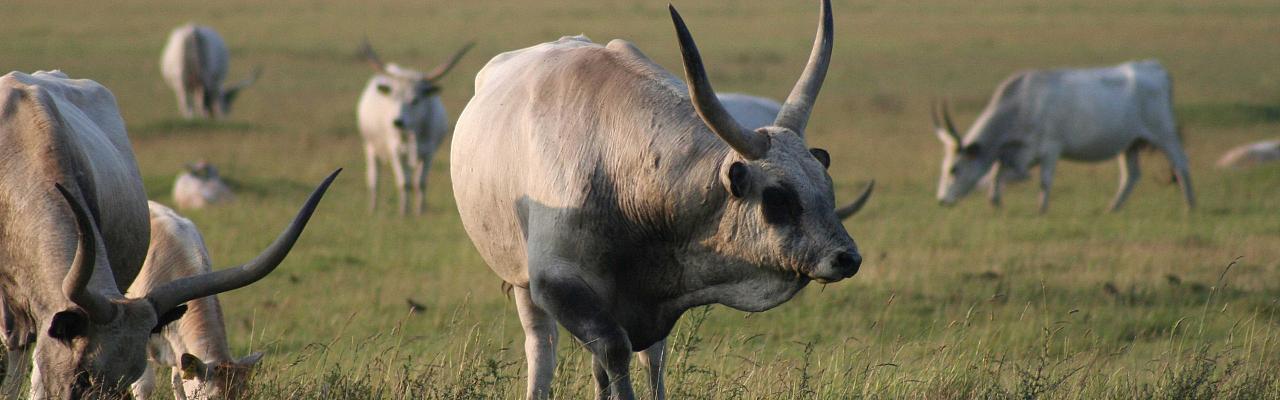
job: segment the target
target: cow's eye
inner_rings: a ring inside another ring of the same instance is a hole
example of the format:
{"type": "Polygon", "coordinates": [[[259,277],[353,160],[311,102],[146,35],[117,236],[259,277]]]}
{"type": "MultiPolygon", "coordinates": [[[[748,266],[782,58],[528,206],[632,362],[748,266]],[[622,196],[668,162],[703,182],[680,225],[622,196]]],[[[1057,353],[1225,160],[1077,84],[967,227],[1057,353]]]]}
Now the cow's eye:
{"type": "Polygon", "coordinates": [[[950,175],[956,175],[958,171],[958,166],[953,165],[950,169],[949,171],[950,175]]]}
{"type": "Polygon", "coordinates": [[[794,189],[788,186],[776,186],[764,189],[762,193],[762,210],[766,222],[773,225],[792,225],[797,223],[803,211],[799,198],[794,189]]]}

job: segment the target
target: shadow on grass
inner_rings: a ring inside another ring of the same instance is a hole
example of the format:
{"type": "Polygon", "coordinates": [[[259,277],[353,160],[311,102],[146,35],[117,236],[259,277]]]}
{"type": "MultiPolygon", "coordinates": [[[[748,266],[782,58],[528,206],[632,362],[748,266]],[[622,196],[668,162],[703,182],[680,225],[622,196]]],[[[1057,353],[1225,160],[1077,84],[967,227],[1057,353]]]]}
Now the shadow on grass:
{"type": "Polygon", "coordinates": [[[1230,127],[1266,123],[1280,123],[1280,104],[1215,103],[1198,103],[1175,106],[1179,121],[1186,125],[1197,126],[1230,127]]]}
{"type": "Polygon", "coordinates": [[[202,119],[160,119],[137,125],[128,126],[128,133],[134,137],[146,137],[180,133],[225,131],[244,132],[260,128],[252,123],[240,121],[218,121],[202,119]]]}

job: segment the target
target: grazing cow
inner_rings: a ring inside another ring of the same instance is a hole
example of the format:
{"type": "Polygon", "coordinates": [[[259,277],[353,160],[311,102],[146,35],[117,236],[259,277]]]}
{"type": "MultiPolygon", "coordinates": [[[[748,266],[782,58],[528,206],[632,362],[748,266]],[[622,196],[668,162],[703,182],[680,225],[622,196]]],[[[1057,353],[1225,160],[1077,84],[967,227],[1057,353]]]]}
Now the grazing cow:
{"type": "Polygon", "coordinates": [[[383,63],[366,40],[362,48],[364,58],[375,70],[362,93],[357,108],[358,126],[363,139],[366,159],[366,172],[370,212],[376,211],[377,202],[378,160],[389,163],[399,197],[399,212],[403,215],[409,211],[409,191],[414,197],[413,213],[421,214],[424,210],[427,175],[433,156],[447,133],[449,122],[440,95],[439,80],[452,69],[473,44],[466,44],[449,59],[426,74],[392,63],[383,63]]]}
{"type": "MultiPolygon", "coordinates": [[[[736,93],[720,93],[716,95],[729,114],[742,126],[747,129],[757,129],[772,125],[781,109],[782,105],[774,100],[768,98],[736,93]]],[[[864,189],[857,199],[848,205],[838,208],[836,214],[842,221],[857,213],[866,203],[874,188],[875,183],[873,179],[864,189]]]]}
{"type": "Polygon", "coordinates": [[[1183,150],[1173,113],[1171,79],[1159,62],[1148,59],[1104,68],[1036,70],[1017,73],[1000,84],[990,102],[963,139],[957,133],[945,105],[935,108],[933,119],[936,134],[945,146],[937,197],[942,205],[952,205],[994,168],[990,196],[992,204],[999,206],[1002,187],[1005,182],[1026,179],[1032,166],[1040,165],[1040,213],[1047,212],[1054,169],[1059,158],[1091,162],[1112,159],[1120,153],[1121,185],[1109,209],[1115,212],[1122,206],[1139,177],[1138,161],[1141,149],[1150,145],[1162,151],[1170,160],[1189,209],[1195,205],[1186,155],[1183,150]],[[945,124],[939,123],[939,112],[945,124]]]}
{"type": "Polygon", "coordinates": [[[255,68],[250,77],[227,87],[222,86],[228,71],[229,53],[220,35],[211,28],[190,23],[173,29],[161,56],[161,71],[166,82],[175,93],[180,111],[185,118],[202,117],[223,118],[230,113],[232,104],[239,92],[256,81],[261,73],[261,68],[255,68]]]}
{"type": "MultiPolygon", "coordinates": [[[[171,381],[175,399],[242,399],[254,366],[260,359],[263,353],[255,353],[238,360],[231,356],[219,301],[215,295],[187,301],[187,312],[179,319],[152,336],[148,348],[148,354],[151,361],[142,376],[131,388],[135,400],[148,400],[155,387],[154,365],[158,364],[171,368],[171,381]]],[[[182,278],[212,273],[211,262],[202,237],[194,224],[171,209],[155,202],[149,202],[151,234],[151,241],[146,260],[137,278],[128,290],[127,297],[142,298],[153,289],[182,278]]]]}
{"type": "MultiPolygon", "coordinates": [[[[716,302],[744,311],[764,311],[787,301],[811,281],[834,282],[853,276],[862,262],[857,248],[836,215],[826,152],[805,147],[803,133],[830,59],[832,37],[830,3],[823,0],[819,30],[807,67],[771,126],[753,130],[744,129],[716,99],[691,36],[675,9],[670,9],[686,68],[687,87],[627,42],[617,39],[602,47],[579,35],[496,56],[477,76],[475,95],[459,118],[451,152],[451,171],[456,201],[466,231],[491,269],[513,288],[525,335],[530,398],[549,397],[558,323],[581,341],[593,355],[597,392],[601,397],[634,398],[628,370],[631,353],[660,346],[684,310],[716,302]]],[[[660,386],[660,361],[649,365],[651,383],[660,386]]]]}
{"type": "Polygon", "coordinates": [[[1274,161],[1280,161],[1280,139],[1255,142],[1240,146],[1232,149],[1223,155],[1216,164],[1220,168],[1247,168],[1274,161]]]}
{"type": "Polygon", "coordinates": [[[174,185],[172,195],[178,209],[199,209],[208,206],[233,200],[234,196],[227,184],[222,180],[216,167],[204,161],[193,164],[187,164],[184,172],[177,177],[174,185]]]}
{"type": "Polygon", "coordinates": [[[182,316],[184,302],[245,286],[269,274],[286,257],[334,175],[319,186],[286,231],[262,255],[243,266],[175,281],[153,289],[143,298],[124,298],[122,290],[134,282],[148,249],[149,233],[145,192],[114,96],[105,88],[90,80],[74,80],[58,72],[13,73],[0,77],[0,146],[7,156],[0,158],[0,273],[0,292],[19,334],[35,333],[30,399],[62,399],[124,396],[128,386],[146,369],[146,348],[151,332],[182,316]]]}

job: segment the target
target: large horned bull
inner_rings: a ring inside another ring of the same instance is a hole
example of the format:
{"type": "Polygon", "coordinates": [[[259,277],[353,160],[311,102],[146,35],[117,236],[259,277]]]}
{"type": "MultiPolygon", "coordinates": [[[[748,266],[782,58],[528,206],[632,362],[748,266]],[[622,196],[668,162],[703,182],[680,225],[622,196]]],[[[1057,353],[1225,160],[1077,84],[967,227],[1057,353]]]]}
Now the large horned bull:
{"type": "Polygon", "coordinates": [[[517,308],[525,333],[530,398],[549,397],[559,325],[563,326],[592,352],[598,393],[601,397],[634,398],[628,367],[632,352],[646,350],[640,359],[649,363],[651,382],[661,398],[661,347],[676,320],[690,307],[716,303],[747,311],[764,311],[785,302],[811,281],[835,282],[855,275],[862,262],[858,249],[837,216],[826,151],[806,147],[804,132],[831,56],[833,33],[829,1],[821,1],[820,23],[807,67],[770,125],[748,130],[716,98],[693,40],[679,14],[671,8],[688,84],[663,70],[627,41],[615,40],[603,47],[583,37],[570,37],[495,56],[476,77],[476,93],[458,120],[452,147],[451,166],[455,197],[466,231],[490,268],[514,289],[517,308]]]}

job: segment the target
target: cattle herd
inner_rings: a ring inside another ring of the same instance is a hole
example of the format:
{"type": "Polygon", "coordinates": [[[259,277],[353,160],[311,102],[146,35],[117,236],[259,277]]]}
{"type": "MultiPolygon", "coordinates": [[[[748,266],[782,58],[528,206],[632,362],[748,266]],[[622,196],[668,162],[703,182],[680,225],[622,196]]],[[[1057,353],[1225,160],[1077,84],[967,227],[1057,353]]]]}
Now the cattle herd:
{"type": "MultiPolygon", "coordinates": [[[[464,228],[487,265],[511,288],[525,336],[528,399],[549,397],[560,326],[581,342],[592,355],[597,393],[603,398],[634,398],[628,367],[633,354],[646,366],[653,394],[663,399],[664,340],[684,311],[700,305],[721,304],[744,311],[764,311],[787,301],[810,282],[830,283],[853,277],[862,262],[861,252],[841,221],[865,206],[874,184],[849,205],[836,204],[827,151],[806,145],[807,125],[830,63],[835,35],[830,0],[821,0],[818,30],[806,66],[785,102],[743,94],[715,93],[690,30],[673,6],[670,11],[683,61],[683,80],[659,66],[628,41],[615,40],[601,46],[580,35],[496,55],[475,76],[475,93],[457,120],[449,157],[453,191],[464,228]]],[[[278,239],[258,257],[241,266],[215,271],[196,225],[165,206],[148,200],[115,98],[106,87],[53,70],[0,76],[0,296],[7,360],[3,394],[15,399],[26,382],[32,399],[152,398],[156,366],[169,367],[175,399],[241,398],[260,353],[234,359],[229,350],[217,295],[262,279],[284,260],[339,170],[324,179],[278,239]]],[[[1047,212],[1056,161],[1120,159],[1121,184],[1109,208],[1119,210],[1138,179],[1138,151],[1149,146],[1167,155],[1188,207],[1196,205],[1187,162],[1172,107],[1172,80],[1158,61],[1144,60],[1103,68],[1038,70],[1016,73],[999,85],[986,108],[964,137],[956,130],[944,101],[933,107],[934,128],[945,149],[936,199],[949,206],[981,183],[989,186],[991,203],[998,205],[1003,184],[1029,177],[1031,167],[1039,166],[1040,212],[1047,212]]],[[[374,71],[359,98],[357,126],[364,143],[370,212],[376,212],[379,162],[391,167],[401,214],[423,212],[428,169],[449,128],[438,81],[472,48],[469,43],[428,73],[381,60],[366,40],[360,53],[374,71]]],[[[188,23],[172,31],[161,57],[161,71],[185,118],[225,118],[237,95],[259,78],[261,68],[236,84],[224,85],[230,58],[222,39],[213,28],[188,23]]],[[[178,208],[201,208],[233,198],[214,166],[202,161],[188,166],[173,187],[178,208]]],[[[1236,150],[1219,163],[1232,168],[1279,158],[1280,146],[1271,141],[1236,150]]]]}

